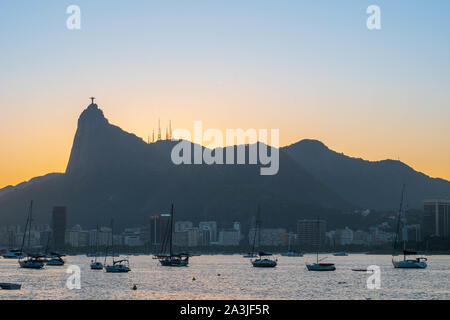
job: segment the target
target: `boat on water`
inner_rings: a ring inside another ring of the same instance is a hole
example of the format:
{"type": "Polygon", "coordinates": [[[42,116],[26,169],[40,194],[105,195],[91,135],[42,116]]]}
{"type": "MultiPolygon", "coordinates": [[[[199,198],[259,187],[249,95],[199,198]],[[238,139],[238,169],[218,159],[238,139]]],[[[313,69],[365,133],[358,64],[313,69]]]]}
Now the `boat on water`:
{"type": "MultiPolygon", "coordinates": [[[[45,257],[44,255],[37,253],[28,253],[18,259],[19,266],[22,268],[31,269],[41,269],[44,267],[45,257]]],[[[31,200],[29,208],[29,212],[28,214],[23,237],[22,241],[22,245],[20,251],[24,253],[24,248],[26,236],[28,230],[28,248],[32,247],[30,243],[31,241],[31,228],[32,218],[33,204],[33,200],[31,200]]]]}
{"type": "Polygon", "coordinates": [[[62,266],[66,263],[65,262],[62,258],[63,255],[55,254],[49,256],[45,263],[50,266],[62,266]]]}
{"type": "Polygon", "coordinates": [[[20,249],[11,249],[1,254],[1,256],[5,259],[19,259],[24,257],[24,255],[20,249]]]}
{"type": "MultiPolygon", "coordinates": [[[[323,263],[319,261],[321,261],[327,258],[325,257],[319,260],[319,254],[320,238],[318,243],[319,243],[316,255],[316,262],[314,263],[306,263],[307,270],[310,271],[335,271],[336,269],[335,264],[333,263],[323,263]]],[[[321,220],[317,219],[317,223],[319,224],[321,220]]],[[[319,227],[316,229],[319,230],[319,227]]]]}
{"type": "Polygon", "coordinates": [[[103,265],[101,262],[97,261],[98,252],[99,242],[99,226],[97,225],[96,243],[96,252],[93,256],[95,257],[94,260],[91,260],[90,269],[93,270],[101,270],[103,269],[103,265]]]}
{"type": "Polygon", "coordinates": [[[349,255],[345,252],[337,252],[332,254],[334,255],[332,256],[347,256],[349,255]]]}
{"type": "Polygon", "coordinates": [[[161,246],[160,253],[153,256],[153,259],[158,259],[161,265],[161,266],[172,267],[184,267],[188,266],[190,254],[188,253],[181,253],[177,254],[173,252],[173,232],[174,210],[174,206],[172,203],[171,210],[170,219],[167,224],[164,239],[161,246]]]}
{"type": "Polygon", "coordinates": [[[113,230],[113,220],[111,220],[111,243],[112,251],[113,263],[110,265],[106,265],[106,260],[107,254],[105,254],[105,259],[104,268],[107,273],[126,273],[131,271],[131,270],[129,266],[129,259],[114,260],[115,255],[114,254],[113,230]]]}
{"type": "MultiPolygon", "coordinates": [[[[260,252],[257,259],[251,260],[253,267],[259,267],[263,268],[270,267],[276,267],[277,265],[277,261],[276,259],[274,260],[266,258],[262,258],[267,255],[263,252],[260,252]]],[[[273,255],[271,254],[270,254],[268,255],[273,255]]]]}
{"type": "Polygon", "coordinates": [[[19,258],[19,264],[21,268],[34,269],[40,269],[44,268],[45,256],[41,254],[28,254],[23,260],[19,258]]]}
{"type": "MultiPolygon", "coordinates": [[[[250,259],[250,261],[253,267],[266,268],[272,268],[277,266],[277,259],[273,260],[275,259],[266,258],[264,257],[271,256],[272,256],[272,253],[268,253],[260,251],[258,254],[256,259],[250,259]]],[[[259,217],[260,209],[258,205],[256,221],[255,222],[255,224],[252,249],[250,254],[255,254],[256,240],[257,237],[259,242],[261,237],[259,230],[260,232],[260,222],[259,217]]]]}
{"type": "Polygon", "coordinates": [[[9,283],[0,283],[0,289],[7,290],[20,290],[21,288],[21,284],[9,283]]]}
{"type": "Polygon", "coordinates": [[[427,258],[422,256],[411,259],[406,257],[413,255],[418,255],[417,251],[407,250],[406,247],[406,238],[402,231],[403,251],[403,260],[398,260],[394,259],[395,252],[398,246],[400,235],[400,230],[404,231],[404,227],[406,226],[406,188],[403,184],[401,196],[400,207],[398,214],[397,229],[395,235],[393,248],[392,263],[394,268],[417,269],[425,269],[427,266],[427,258]]]}

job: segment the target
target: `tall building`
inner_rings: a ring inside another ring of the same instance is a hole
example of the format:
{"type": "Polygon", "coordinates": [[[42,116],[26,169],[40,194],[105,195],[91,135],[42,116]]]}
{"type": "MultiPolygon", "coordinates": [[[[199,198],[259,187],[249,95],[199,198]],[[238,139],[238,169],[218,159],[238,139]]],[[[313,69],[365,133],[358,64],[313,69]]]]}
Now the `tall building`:
{"type": "Polygon", "coordinates": [[[446,238],[450,236],[450,200],[446,199],[432,199],[430,200],[424,200],[424,205],[423,233],[425,237],[430,236],[442,237],[446,238]]]}
{"type": "Polygon", "coordinates": [[[66,228],[67,218],[67,208],[64,206],[53,206],[52,218],[53,240],[55,249],[60,249],[64,247],[65,243],[66,228]]]}
{"type": "Polygon", "coordinates": [[[305,247],[317,247],[326,243],[326,220],[298,220],[297,226],[297,230],[299,242],[300,246],[305,247]]]}
{"type": "Polygon", "coordinates": [[[176,221],[174,225],[174,232],[184,232],[192,228],[193,228],[193,223],[190,221],[176,221]]]}

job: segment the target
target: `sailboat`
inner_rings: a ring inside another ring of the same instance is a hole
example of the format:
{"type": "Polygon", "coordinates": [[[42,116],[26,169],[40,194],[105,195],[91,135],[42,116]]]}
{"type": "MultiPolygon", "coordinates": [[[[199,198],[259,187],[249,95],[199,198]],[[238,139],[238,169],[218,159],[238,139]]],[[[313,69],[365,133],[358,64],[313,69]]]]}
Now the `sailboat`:
{"type": "Polygon", "coordinates": [[[98,252],[99,242],[99,229],[97,224],[96,242],[96,249],[95,256],[94,260],[91,260],[90,268],[93,270],[101,270],[103,269],[103,265],[101,262],[97,261],[98,252]]]}
{"type": "MultiPolygon", "coordinates": [[[[319,260],[319,255],[320,237],[319,239],[319,243],[316,255],[316,262],[310,264],[306,263],[307,270],[310,271],[335,271],[336,269],[334,263],[321,263],[322,259],[323,260],[327,258],[325,257],[319,260]]],[[[317,222],[319,227],[320,220],[318,218],[317,222]]],[[[319,230],[319,228],[316,229],[319,230]]]]}
{"type": "Polygon", "coordinates": [[[158,259],[162,266],[177,267],[184,267],[188,265],[190,255],[187,253],[173,254],[173,232],[174,210],[174,206],[172,203],[171,208],[170,221],[168,222],[166,231],[164,239],[161,248],[161,253],[157,255],[154,255],[153,259],[158,259]],[[168,254],[166,252],[168,248],[168,254]]]}
{"type": "Polygon", "coordinates": [[[66,255],[64,255],[56,252],[51,252],[47,254],[48,249],[49,247],[49,243],[51,239],[50,235],[47,240],[47,243],[44,255],[45,255],[45,264],[51,266],[63,266],[65,263],[65,261],[61,258],[66,255]]]}
{"type": "MultiPolygon", "coordinates": [[[[21,268],[36,269],[42,269],[44,266],[44,259],[43,261],[44,256],[41,254],[33,254],[29,253],[25,255],[25,260],[21,256],[18,261],[21,268]]],[[[32,214],[33,204],[33,200],[31,200],[30,205],[29,211],[23,237],[21,249],[20,251],[23,252],[27,230],[28,228],[28,246],[30,249],[31,233],[32,214]]]]}
{"type": "Polygon", "coordinates": [[[129,260],[127,259],[115,260],[114,257],[114,252],[113,231],[113,220],[111,220],[111,244],[112,250],[113,264],[111,265],[106,265],[106,259],[107,255],[105,253],[105,265],[104,267],[106,272],[111,273],[125,273],[131,271],[130,267],[129,266],[129,260]]]}
{"type": "Polygon", "coordinates": [[[303,257],[303,254],[301,252],[297,252],[291,249],[291,236],[289,236],[288,247],[288,251],[284,253],[281,253],[282,256],[291,257],[303,257]]]}
{"type": "MultiPolygon", "coordinates": [[[[427,267],[427,258],[423,257],[418,257],[414,259],[407,259],[407,256],[413,255],[417,255],[417,252],[406,249],[406,242],[403,237],[403,260],[394,260],[392,257],[392,261],[394,268],[423,269],[427,267]]],[[[393,258],[394,256],[395,252],[399,238],[400,230],[400,226],[404,227],[406,223],[406,219],[405,215],[407,210],[405,209],[406,205],[405,185],[403,185],[401,197],[399,213],[398,212],[397,230],[394,241],[394,247],[393,258]]]]}
{"type": "MultiPolygon", "coordinates": [[[[270,256],[273,254],[262,252],[258,252],[258,256],[255,260],[250,260],[253,267],[267,268],[268,267],[276,267],[277,265],[277,260],[273,260],[268,258],[263,258],[266,256],[270,256]]],[[[258,231],[259,233],[260,229],[260,221],[258,220],[259,214],[259,207],[258,205],[258,210],[257,217],[255,223],[255,232],[253,240],[253,244],[251,254],[255,253],[256,238],[257,232],[258,231]]],[[[259,242],[260,240],[260,233],[257,234],[259,234],[258,239],[259,242]]]]}

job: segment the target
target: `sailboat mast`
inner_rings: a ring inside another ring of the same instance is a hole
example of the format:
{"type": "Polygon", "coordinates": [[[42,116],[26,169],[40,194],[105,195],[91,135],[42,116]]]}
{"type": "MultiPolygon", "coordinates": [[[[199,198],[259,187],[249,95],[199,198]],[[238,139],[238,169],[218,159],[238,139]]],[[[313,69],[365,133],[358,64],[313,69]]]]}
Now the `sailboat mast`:
{"type": "Polygon", "coordinates": [[[112,249],[113,265],[114,263],[114,250],[113,235],[113,224],[114,220],[112,218],[111,223],[111,245],[112,249]]]}
{"type": "Polygon", "coordinates": [[[97,258],[99,245],[99,227],[97,223],[96,241],[96,247],[95,258],[95,262],[97,262],[97,258]]]}
{"type": "Polygon", "coordinates": [[[170,232],[170,240],[169,238],[170,244],[170,255],[172,258],[173,252],[172,246],[173,236],[173,222],[174,206],[172,202],[171,209],[171,215],[170,232]]]}
{"type": "Polygon", "coordinates": [[[32,205],[33,201],[31,201],[29,211],[27,217],[25,228],[22,241],[21,249],[21,253],[23,253],[23,249],[24,249],[26,235],[30,217],[30,212],[32,205]]]}
{"type": "Polygon", "coordinates": [[[32,212],[33,204],[33,200],[31,200],[30,206],[29,223],[28,241],[28,249],[32,248],[31,247],[31,234],[32,218],[32,212]]]}

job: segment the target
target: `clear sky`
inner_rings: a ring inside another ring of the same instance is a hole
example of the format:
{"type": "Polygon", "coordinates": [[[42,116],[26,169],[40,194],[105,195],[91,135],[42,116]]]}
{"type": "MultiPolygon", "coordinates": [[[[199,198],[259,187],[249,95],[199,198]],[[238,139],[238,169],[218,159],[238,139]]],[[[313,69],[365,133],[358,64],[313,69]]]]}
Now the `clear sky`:
{"type": "Polygon", "coordinates": [[[370,160],[398,159],[433,177],[450,178],[450,1],[374,0],[286,1],[239,0],[117,1],[110,0],[50,1],[1,0],[0,9],[0,187],[21,182],[49,172],[64,172],[67,163],[79,114],[89,103],[89,97],[94,95],[110,122],[145,139],[157,126],[158,116],[164,126],[171,119],[174,128],[192,128],[194,120],[202,120],[204,128],[280,128],[280,145],[287,145],[305,138],[318,139],[336,151],[370,160]],[[66,7],[76,3],[81,9],[81,30],[66,29],[66,7]],[[381,30],[368,30],[366,9],[371,3],[381,7],[381,30]]]}

